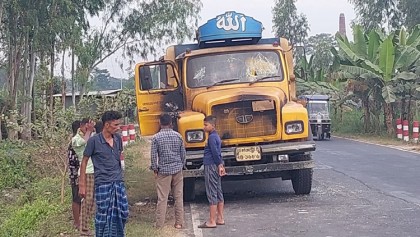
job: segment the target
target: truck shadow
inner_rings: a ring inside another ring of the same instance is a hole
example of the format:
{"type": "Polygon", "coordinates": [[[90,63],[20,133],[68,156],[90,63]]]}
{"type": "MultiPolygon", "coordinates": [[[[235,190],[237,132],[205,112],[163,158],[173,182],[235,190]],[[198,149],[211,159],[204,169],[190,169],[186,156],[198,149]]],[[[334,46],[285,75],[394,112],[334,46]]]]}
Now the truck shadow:
{"type": "MultiPolygon", "coordinates": [[[[223,181],[223,189],[225,201],[230,202],[246,201],[251,199],[258,202],[258,200],[264,202],[268,200],[272,202],[287,202],[295,200],[297,201],[310,198],[310,195],[304,195],[298,196],[294,193],[291,182],[290,180],[283,180],[280,178],[272,178],[268,179],[247,180],[235,181],[223,181]]],[[[204,180],[199,179],[201,180],[197,180],[196,187],[196,196],[195,203],[207,203],[207,199],[205,191],[204,180]]]]}

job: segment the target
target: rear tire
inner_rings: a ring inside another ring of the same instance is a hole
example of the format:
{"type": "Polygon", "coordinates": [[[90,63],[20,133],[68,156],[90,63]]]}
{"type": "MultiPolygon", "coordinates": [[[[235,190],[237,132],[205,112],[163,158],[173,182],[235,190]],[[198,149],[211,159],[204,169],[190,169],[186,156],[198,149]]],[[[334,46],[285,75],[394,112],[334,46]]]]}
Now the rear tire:
{"type": "MultiPolygon", "coordinates": [[[[312,185],[313,171],[312,167],[311,169],[307,169],[295,170],[291,171],[291,177],[292,185],[296,195],[303,195],[310,194],[312,185]]],[[[312,158],[311,154],[300,154],[292,157],[291,156],[291,161],[307,161],[312,159],[312,158]]]]}
{"type": "Polygon", "coordinates": [[[183,191],[183,195],[184,201],[189,202],[194,200],[195,198],[195,185],[196,179],[194,178],[184,178],[183,191]]]}

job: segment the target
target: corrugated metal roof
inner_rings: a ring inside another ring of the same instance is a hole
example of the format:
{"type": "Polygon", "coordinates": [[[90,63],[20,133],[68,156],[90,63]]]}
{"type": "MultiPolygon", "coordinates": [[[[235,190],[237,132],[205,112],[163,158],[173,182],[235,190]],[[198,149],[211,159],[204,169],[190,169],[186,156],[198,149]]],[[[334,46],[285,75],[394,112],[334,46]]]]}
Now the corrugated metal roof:
{"type": "MultiPolygon", "coordinates": [[[[94,91],[90,91],[87,93],[85,93],[85,95],[90,96],[109,95],[115,94],[123,90],[119,89],[115,89],[117,90],[112,90],[94,91]]],[[[62,96],[61,92],[60,94],[54,94],[53,97],[60,97],[62,96]]],[[[66,97],[71,97],[72,95],[71,91],[70,93],[66,93],[66,97]]],[[[77,96],[80,96],[80,92],[75,92],[76,97],[77,96]]]]}
{"type": "Polygon", "coordinates": [[[298,97],[302,97],[310,100],[329,100],[329,96],[327,95],[303,95],[298,97]]]}

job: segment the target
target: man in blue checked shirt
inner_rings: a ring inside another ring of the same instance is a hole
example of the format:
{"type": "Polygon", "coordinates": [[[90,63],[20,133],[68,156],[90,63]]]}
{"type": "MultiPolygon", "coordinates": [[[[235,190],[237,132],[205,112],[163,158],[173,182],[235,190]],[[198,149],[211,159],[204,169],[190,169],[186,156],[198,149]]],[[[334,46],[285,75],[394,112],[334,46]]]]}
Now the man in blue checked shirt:
{"type": "Polygon", "coordinates": [[[156,227],[159,228],[163,227],[165,223],[168,197],[171,190],[174,196],[175,202],[175,228],[180,229],[183,227],[184,221],[183,198],[183,176],[182,171],[185,164],[186,153],[184,143],[181,135],[172,129],[172,119],[170,115],[166,114],[162,114],[160,117],[161,130],[153,136],[151,147],[151,170],[153,170],[155,175],[157,192],[158,198],[156,214],[156,227]]]}

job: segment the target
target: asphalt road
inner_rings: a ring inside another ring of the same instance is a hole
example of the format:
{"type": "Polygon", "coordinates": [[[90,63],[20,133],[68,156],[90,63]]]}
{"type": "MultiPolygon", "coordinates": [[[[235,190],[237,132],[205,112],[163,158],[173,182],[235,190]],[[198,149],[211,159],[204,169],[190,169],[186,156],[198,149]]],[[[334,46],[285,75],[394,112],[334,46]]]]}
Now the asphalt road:
{"type": "Polygon", "coordinates": [[[208,208],[202,183],[199,183],[199,193],[197,201],[186,206],[187,225],[188,229],[186,236],[207,237],[238,236],[242,237],[275,236],[305,236],[318,237],[335,236],[339,237],[354,236],[420,236],[420,155],[384,147],[335,138],[330,141],[323,141],[317,142],[317,151],[313,154],[317,166],[314,171],[314,180],[311,194],[306,196],[295,196],[290,181],[275,179],[224,182],[226,225],[213,229],[198,229],[197,225],[205,221],[208,215],[208,208]]]}

